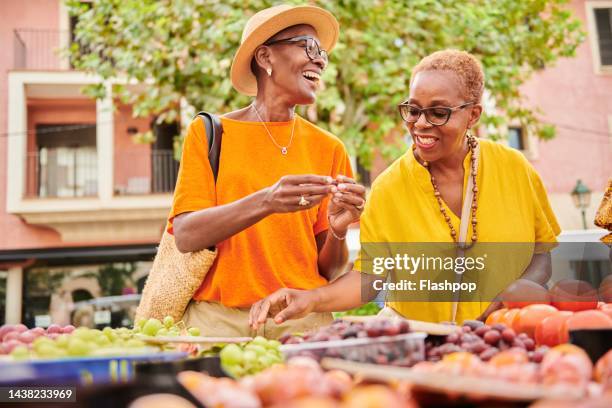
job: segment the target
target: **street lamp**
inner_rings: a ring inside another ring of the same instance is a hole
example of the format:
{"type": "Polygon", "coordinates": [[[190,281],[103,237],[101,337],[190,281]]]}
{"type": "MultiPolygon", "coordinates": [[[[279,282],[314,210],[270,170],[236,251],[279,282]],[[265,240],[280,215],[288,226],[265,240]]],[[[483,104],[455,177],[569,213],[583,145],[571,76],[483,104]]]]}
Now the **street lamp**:
{"type": "Polygon", "coordinates": [[[587,229],[586,215],[585,213],[590,204],[591,198],[591,190],[578,178],[576,185],[571,193],[572,198],[576,207],[581,210],[583,224],[583,228],[587,229]]]}

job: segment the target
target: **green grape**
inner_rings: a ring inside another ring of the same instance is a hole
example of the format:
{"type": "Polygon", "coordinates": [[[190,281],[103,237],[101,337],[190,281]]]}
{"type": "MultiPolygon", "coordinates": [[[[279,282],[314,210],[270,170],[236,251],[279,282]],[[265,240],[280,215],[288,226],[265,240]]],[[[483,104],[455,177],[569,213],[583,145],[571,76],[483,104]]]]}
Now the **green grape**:
{"type": "Polygon", "coordinates": [[[254,351],[258,356],[264,355],[266,353],[266,349],[262,346],[256,344],[250,343],[245,347],[245,351],[246,350],[254,351]]]}
{"type": "Polygon", "coordinates": [[[145,324],[147,320],[148,319],[140,318],[135,322],[134,329],[138,329],[138,331],[142,331],[142,329],[145,324]]]}
{"type": "Polygon", "coordinates": [[[180,335],[180,332],[178,330],[172,329],[168,331],[167,336],[175,337],[180,335]]]}
{"type": "Polygon", "coordinates": [[[264,337],[260,336],[256,336],[249,344],[250,345],[256,345],[263,346],[263,347],[267,346],[268,342],[264,337]]]}
{"type": "Polygon", "coordinates": [[[132,348],[141,348],[146,346],[146,343],[140,340],[136,339],[130,339],[125,342],[125,347],[132,348]]]}
{"type": "Polygon", "coordinates": [[[163,320],[163,325],[166,327],[164,328],[170,329],[174,324],[174,319],[170,316],[165,316],[163,320]]]}
{"type": "Polygon", "coordinates": [[[25,360],[29,358],[29,352],[27,347],[25,346],[20,345],[16,347],[15,347],[10,354],[15,360],[25,360]]]}
{"type": "Polygon", "coordinates": [[[243,367],[237,366],[233,366],[229,367],[224,367],[224,369],[228,374],[234,378],[239,378],[245,375],[247,372],[243,367]]]}
{"type": "Polygon", "coordinates": [[[156,334],[156,336],[160,337],[167,336],[169,332],[167,328],[166,327],[162,327],[156,334]]]}
{"type": "Polygon", "coordinates": [[[163,327],[163,325],[158,319],[150,318],[145,324],[142,330],[143,334],[150,336],[155,336],[159,330],[163,327]]]}
{"type": "Polygon", "coordinates": [[[273,350],[274,350],[278,349],[281,345],[281,343],[279,341],[275,340],[268,340],[267,344],[267,348],[273,350]]]}
{"type": "Polygon", "coordinates": [[[261,368],[266,368],[274,364],[274,359],[271,357],[267,355],[263,355],[258,358],[258,363],[261,368]]]}
{"type": "Polygon", "coordinates": [[[271,366],[272,365],[275,364],[279,364],[284,362],[284,359],[282,355],[279,355],[275,354],[270,356],[269,357],[272,362],[271,366]]]}
{"type": "Polygon", "coordinates": [[[87,355],[90,350],[90,347],[88,343],[79,338],[70,338],[67,349],[68,354],[75,356],[82,356],[87,355]]]}
{"type": "Polygon", "coordinates": [[[100,335],[102,336],[99,336],[94,340],[97,345],[103,347],[107,347],[111,345],[112,343],[110,339],[106,336],[104,335],[100,335]]]}
{"type": "Polygon", "coordinates": [[[66,348],[68,345],[70,337],[71,336],[66,334],[62,334],[56,338],[55,341],[56,346],[63,348],[66,348]]]}
{"type": "Polygon", "coordinates": [[[33,344],[33,347],[37,353],[39,348],[45,345],[53,347],[55,346],[55,342],[49,338],[44,336],[42,336],[35,339],[32,344],[33,344]]]}
{"type": "Polygon", "coordinates": [[[45,358],[55,358],[60,356],[62,350],[47,343],[43,343],[35,350],[38,357],[45,358]]]}
{"type": "Polygon", "coordinates": [[[251,350],[245,350],[243,353],[243,365],[249,366],[250,365],[254,364],[257,359],[257,353],[251,350]]]}
{"type": "Polygon", "coordinates": [[[77,327],[71,334],[72,337],[81,339],[86,340],[89,336],[89,329],[86,327],[77,327]]]}
{"type": "Polygon", "coordinates": [[[200,336],[201,333],[199,328],[197,327],[190,327],[188,330],[189,335],[194,336],[200,336]]]}
{"type": "Polygon", "coordinates": [[[231,366],[240,364],[243,358],[243,352],[238,345],[234,344],[229,344],[221,350],[220,354],[221,361],[224,366],[231,366]]]}

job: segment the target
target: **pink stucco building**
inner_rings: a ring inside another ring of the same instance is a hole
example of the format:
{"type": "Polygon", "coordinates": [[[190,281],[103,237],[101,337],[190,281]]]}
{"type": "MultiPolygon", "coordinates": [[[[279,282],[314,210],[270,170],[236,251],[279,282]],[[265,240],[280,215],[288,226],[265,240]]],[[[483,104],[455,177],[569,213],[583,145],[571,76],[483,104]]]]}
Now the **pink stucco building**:
{"type": "MultiPolygon", "coordinates": [[[[49,323],[51,290],[64,289],[77,300],[108,294],[96,281],[81,277],[83,273],[99,270],[110,262],[133,265],[132,281],[126,283],[126,293],[143,280],[165,222],[178,165],[172,158],[172,138],[178,128],[153,126],[153,118],[133,118],[130,106],[121,105],[112,96],[112,83],[106,84],[110,97],[97,101],[83,96],[80,90],[84,85],[98,83],[99,79],[71,69],[68,61],[55,52],[70,42],[72,24],[62,0],[2,1],[0,20],[0,284],[8,295],[0,301],[0,323],[22,321],[30,325],[49,323]],[[152,145],[133,144],[132,135],[149,130],[154,130],[158,140],[152,145]],[[52,282],[49,276],[59,276],[52,282]]],[[[523,151],[541,174],[562,227],[566,230],[583,228],[580,213],[573,205],[569,194],[579,178],[593,191],[591,206],[586,211],[590,223],[607,180],[612,174],[612,0],[574,1],[569,6],[583,22],[588,35],[586,42],[579,47],[576,58],[560,60],[555,66],[537,74],[523,89],[529,104],[542,110],[544,121],[557,125],[558,135],[553,141],[540,141],[515,129],[514,144],[523,151]]],[[[378,174],[385,164],[378,163],[372,175],[378,174]]]]}

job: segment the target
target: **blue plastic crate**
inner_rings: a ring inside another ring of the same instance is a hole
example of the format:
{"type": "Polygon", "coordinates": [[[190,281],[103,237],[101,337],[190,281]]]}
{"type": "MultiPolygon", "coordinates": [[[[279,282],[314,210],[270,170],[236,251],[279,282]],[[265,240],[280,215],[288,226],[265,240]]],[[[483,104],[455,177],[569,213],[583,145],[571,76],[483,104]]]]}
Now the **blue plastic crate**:
{"type": "Polygon", "coordinates": [[[179,360],[187,357],[188,353],[184,352],[161,352],[157,353],[137,354],[126,356],[101,357],[67,358],[47,360],[37,360],[18,362],[0,362],[0,386],[13,385],[33,385],[37,384],[48,385],[80,385],[99,384],[128,381],[134,377],[134,367],[137,362],[172,361],[179,360]]]}

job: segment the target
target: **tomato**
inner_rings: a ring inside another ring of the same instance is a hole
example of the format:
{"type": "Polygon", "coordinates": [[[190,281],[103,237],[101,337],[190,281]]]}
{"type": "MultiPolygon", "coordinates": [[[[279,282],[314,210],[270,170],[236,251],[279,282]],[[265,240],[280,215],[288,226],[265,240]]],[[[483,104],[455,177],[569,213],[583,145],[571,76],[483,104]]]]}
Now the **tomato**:
{"type": "Polygon", "coordinates": [[[546,288],[530,280],[524,279],[519,279],[507,287],[502,296],[504,306],[509,309],[518,308],[522,308],[532,304],[550,304],[551,302],[550,296],[546,288]]]}
{"type": "Polygon", "coordinates": [[[608,328],[612,328],[612,319],[604,312],[596,310],[590,310],[588,311],[583,311],[575,313],[565,321],[564,328],[565,331],[574,330],[585,329],[608,328]]]}
{"type": "Polygon", "coordinates": [[[516,309],[511,309],[506,312],[502,317],[499,322],[500,323],[505,324],[507,327],[514,328],[514,325],[516,317],[522,309],[514,308],[516,309]]]}
{"type": "Polygon", "coordinates": [[[532,338],[534,338],[536,326],[547,317],[559,312],[555,307],[549,305],[535,304],[523,308],[515,318],[514,322],[515,322],[514,328],[517,333],[526,333],[532,338]]]}
{"type": "Polygon", "coordinates": [[[550,291],[552,301],[552,305],[556,307],[560,310],[577,312],[578,311],[596,309],[599,297],[597,292],[591,284],[585,281],[570,279],[565,279],[556,283],[550,291]]]}
{"type": "Polygon", "coordinates": [[[612,387],[612,350],[610,350],[597,361],[595,368],[594,375],[595,380],[602,384],[606,388],[612,387]]]}
{"type": "Polygon", "coordinates": [[[535,335],[535,340],[538,345],[544,345],[552,347],[562,343],[561,338],[561,331],[565,322],[574,313],[567,311],[561,311],[545,318],[536,326],[535,335]]]}
{"type": "Polygon", "coordinates": [[[485,323],[490,326],[495,325],[493,324],[501,323],[501,319],[502,319],[504,315],[508,310],[507,308],[503,308],[495,311],[490,314],[487,318],[485,323]]]}

